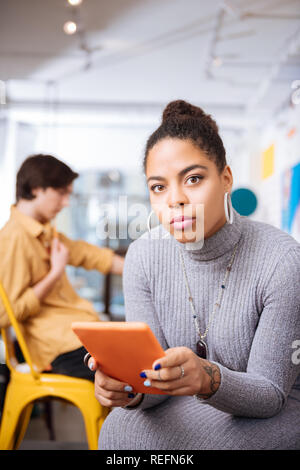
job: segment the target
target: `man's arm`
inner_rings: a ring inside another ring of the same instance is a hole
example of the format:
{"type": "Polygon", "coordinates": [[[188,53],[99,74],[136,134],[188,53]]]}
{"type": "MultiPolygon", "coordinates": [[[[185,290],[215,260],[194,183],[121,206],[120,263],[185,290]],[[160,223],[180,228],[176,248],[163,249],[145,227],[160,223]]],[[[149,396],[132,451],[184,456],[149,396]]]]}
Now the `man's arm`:
{"type": "Polygon", "coordinates": [[[116,254],[114,254],[112,259],[112,263],[110,272],[113,274],[122,275],[124,266],[124,258],[116,254]]]}
{"type": "MultiPolygon", "coordinates": [[[[60,278],[64,271],[66,264],[68,264],[69,256],[69,251],[67,247],[61,242],[56,238],[54,238],[52,243],[51,252],[51,267],[49,273],[40,281],[32,287],[33,290],[37,298],[41,301],[49,294],[54,287],[56,283],[60,278]]],[[[124,260],[121,256],[114,254],[112,258],[111,268],[110,273],[117,274],[121,275],[123,271],[124,260]]]]}
{"type": "Polygon", "coordinates": [[[97,270],[104,274],[112,273],[121,275],[123,271],[124,258],[114,253],[112,249],[104,247],[99,247],[82,240],[71,240],[63,234],[59,232],[59,239],[67,248],[69,252],[69,259],[68,264],[77,267],[82,267],[88,270],[97,270]]]}
{"type": "Polygon", "coordinates": [[[58,279],[54,274],[54,273],[50,271],[44,278],[32,287],[32,289],[36,297],[41,301],[50,293],[56,283],[58,279]]]}
{"type": "Polygon", "coordinates": [[[55,237],[52,242],[51,249],[51,254],[50,259],[51,267],[49,273],[40,281],[32,287],[33,290],[36,296],[40,301],[44,299],[49,293],[53,288],[64,272],[66,266],[68,262],[69,254],[68,249],[55,237]]]}
{"type": "MultiPolygon", "coordinates": [[[[40,310],[40,302],[33,289],[31,283],[31,275],[30,262],[27,256],[27,247],[21,232],[11,237],[2,239],[0,247],[0,256],[1,260],[0,267],[0,279],[11,303],[16,319],[21,322],[32,316],[37,314],[40,310]]],[[[4,307],[0,300],[0,327],[8,327],[10,323],[4,307]]]]}

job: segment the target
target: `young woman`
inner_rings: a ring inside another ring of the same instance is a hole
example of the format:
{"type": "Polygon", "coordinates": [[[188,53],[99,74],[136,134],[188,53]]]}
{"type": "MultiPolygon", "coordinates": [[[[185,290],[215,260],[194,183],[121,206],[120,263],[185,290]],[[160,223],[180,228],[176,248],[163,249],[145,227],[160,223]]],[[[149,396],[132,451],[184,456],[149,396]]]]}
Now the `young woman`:
{"type": "Polygon", "coordinates": [[[89,364],[95,371],[95,392],[100,404],[114,408],[102,427],[99,440],[99,449],[300,449],[300,244],[288,234],[268,224],[242,217],[231,207],[230,196],[233,180],[216,123],[199,108],[177,100],[166,107],[161,125],[147,141],[144,164],[152,207],[162,224],[132,243],[126,256],[124,274],[124,290],[127,321],[142,321],[148,323],[166,352],[166,356],[155,361],[151,370],[140,371],[146,383],[164,391],[167,395],[135,394],[129,386],[103,374],[91,357],[89,364]]]}

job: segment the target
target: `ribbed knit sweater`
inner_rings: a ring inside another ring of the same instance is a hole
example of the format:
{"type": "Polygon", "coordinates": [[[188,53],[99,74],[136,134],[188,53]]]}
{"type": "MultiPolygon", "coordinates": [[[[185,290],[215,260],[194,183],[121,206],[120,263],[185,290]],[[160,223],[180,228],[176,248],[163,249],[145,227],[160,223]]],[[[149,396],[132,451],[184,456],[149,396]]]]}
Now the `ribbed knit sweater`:
{"type": "Polygon", "coordinates": [[[271,225],[241,216],[234,210],[233,224],[226,223],[218,232],[205,240],[201,248],[191,250],[171,236],[160,226],[145,234],[131,244],[127,253],[123,278],[126,315],[127,321],[143,321],[149,325],[164,349],[184,345],[196,352],[196,343],[199,338],[194,324],[178,250],[182,252],[201,332],[205,331],[235,246],[238,242],[236,255],[223,292],[221,304],[212,320],[206,339],[208,347],[208,359],[220,367],[221,383],[216,393],[208,399],[200,401],[190,396],[173,397],[162,395],[147,395],[136,409],[115,408],[109,415],[100,432],[99,449],[300,449],[300,244],[288,234],[271,225]]]}

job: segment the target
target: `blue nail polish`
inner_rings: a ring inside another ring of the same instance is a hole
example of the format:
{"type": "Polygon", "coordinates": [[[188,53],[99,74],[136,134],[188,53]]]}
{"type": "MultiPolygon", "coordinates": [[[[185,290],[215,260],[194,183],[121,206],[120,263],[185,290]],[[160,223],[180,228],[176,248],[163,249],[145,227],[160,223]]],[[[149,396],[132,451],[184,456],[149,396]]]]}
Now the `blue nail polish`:
{"type": "Polygon", "coordinates": [[[147,376],[145,372],[141,372],[140,375],[140,377],[145,378],[147,378],[147,376]]]}
{"type": "Polygon", "coordinates": [[[132,392],[133,388],[129,385],[127,385],[124,387],[124,391],[128,392],[132,392]]]}
{"type": "Polygon", "coordinates": [[[161,365],[160,364],[156,364],[154,368],[154,370],[158,370],[161,369],[161,365]]]}
{"type": "Polygon", "coordinates": [[[135,394],[131,393],[129,393],[128,396],[128,398],[134,398],[135,394]]]}
{"type": "Polygon", "coordinates": [[[151,385],[150,379],[149,381],[148,379],[144,381],[144,385],[147,387],[150,387],[151,385]]]}

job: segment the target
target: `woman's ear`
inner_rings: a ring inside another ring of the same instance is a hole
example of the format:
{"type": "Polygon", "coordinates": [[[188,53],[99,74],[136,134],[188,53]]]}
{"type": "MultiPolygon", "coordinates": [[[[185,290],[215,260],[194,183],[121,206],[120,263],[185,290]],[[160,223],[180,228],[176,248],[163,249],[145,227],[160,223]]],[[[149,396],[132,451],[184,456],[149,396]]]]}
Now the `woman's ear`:
{"type": "Polygon", "coordinates": [[[222,173],[222,176],[224,187],[225,192],[231,192],[231,190],[233,183],[233,178],[231,169],[227,164],[222,173]]]}

